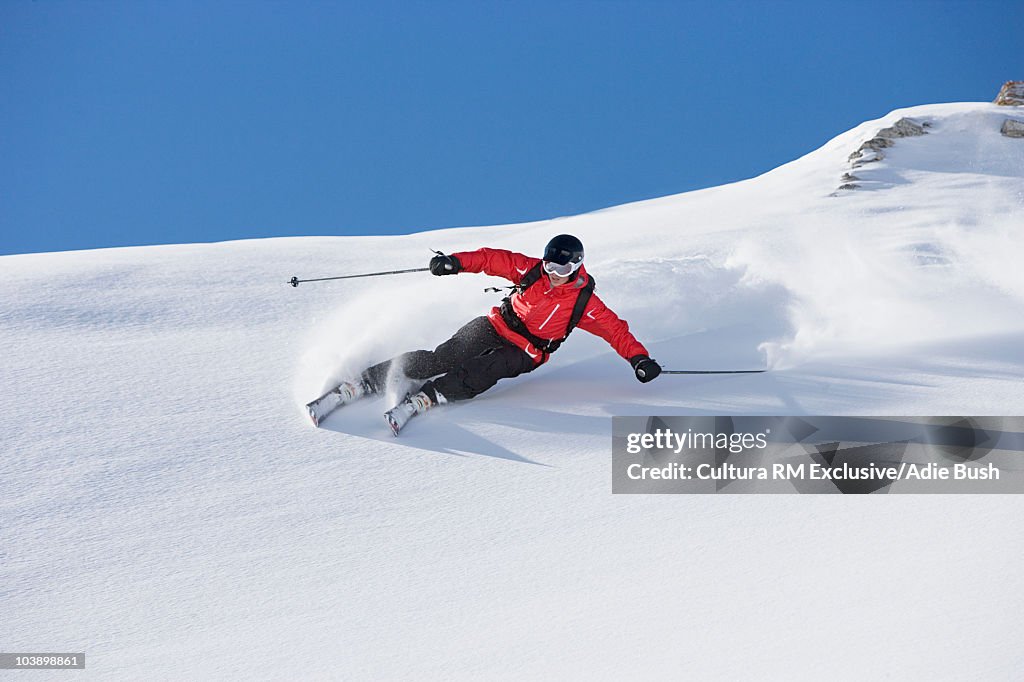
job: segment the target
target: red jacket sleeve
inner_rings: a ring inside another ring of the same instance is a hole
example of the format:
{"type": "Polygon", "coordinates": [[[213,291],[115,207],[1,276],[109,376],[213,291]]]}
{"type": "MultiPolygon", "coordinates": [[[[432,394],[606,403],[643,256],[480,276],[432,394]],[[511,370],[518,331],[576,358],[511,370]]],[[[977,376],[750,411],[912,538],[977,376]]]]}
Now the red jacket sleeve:
{"type": "Polygon", "coordinates": [[[540,260],[522,254],[500,249],[482,248],[474,251],[453,253],[451,255],[457,258],[462,267],[464,272],[477,273],[483,272],[488,275],[502,277],[517,284],[531,267],[540,260]]]}
{"type": "Polygon", "coordinates": [[[594,294],[591,298],[579,324],[580,328],[597,336],[607,341],[620,356],[628,360],[637,355],[649,355],[648,351],[633,335],[629,330],[628,324],[621,319],[594,294]]]}

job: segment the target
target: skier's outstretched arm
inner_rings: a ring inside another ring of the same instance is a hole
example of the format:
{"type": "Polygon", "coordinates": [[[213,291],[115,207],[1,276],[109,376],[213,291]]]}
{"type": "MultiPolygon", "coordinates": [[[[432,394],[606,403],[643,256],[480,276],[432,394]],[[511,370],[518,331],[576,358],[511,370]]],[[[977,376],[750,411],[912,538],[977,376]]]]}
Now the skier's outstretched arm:
{"type": "Polygon", "coordinates": [[[477,250],[436,256],[431,259],[430,268],[432,273],[436,275],[456,274],[460,272],[481,273],[504,278],[517,283],[538,260],[519,253],[500,249],[482,248],[477,250]]]}
{"type": "Polygon", "coordinates": [[[606,340],[618,354],[630,363],[638,380],[644,383],[651,381],[661,373],[661,367],[656,361],[650,358],[647,350],[630,331],[627,323],[620,318],[595,295],[591,299],[579,324],[581,328],[606,340]]]}

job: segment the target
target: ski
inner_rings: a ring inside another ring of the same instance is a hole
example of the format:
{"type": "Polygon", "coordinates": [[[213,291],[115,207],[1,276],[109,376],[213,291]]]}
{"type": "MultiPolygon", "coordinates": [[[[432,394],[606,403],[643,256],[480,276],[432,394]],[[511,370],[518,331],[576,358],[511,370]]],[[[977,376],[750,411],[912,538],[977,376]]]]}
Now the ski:
{"type": "Polygon", "coordinates": [[[349,382],[343,382],[305,406],[308,415],[314,427],[318,427],[329,415],[344,405],[370,393],[369,388],[363,381],[355,383],[349,382]]]}
{"type": "Polygon", "coordinates": [[[394,436],[397,437],[401,431],[402,425],[394,415],[390,409],[384,416],[394,436]]]}
{"type": "Polygon", "coordinates": [[[393,434],[397,437],[406,424],[414,417],[430,409],[436,403],[424,392],[422,391],[414,395],[408,395],[392,409],[385,412],[384,416],[393,434]]]}

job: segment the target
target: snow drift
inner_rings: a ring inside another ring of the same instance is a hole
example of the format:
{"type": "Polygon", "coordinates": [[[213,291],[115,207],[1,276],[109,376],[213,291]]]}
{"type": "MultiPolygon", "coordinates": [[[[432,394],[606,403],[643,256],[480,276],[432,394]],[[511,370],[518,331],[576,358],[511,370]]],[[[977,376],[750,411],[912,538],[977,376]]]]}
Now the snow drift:
{"type": "Polygon", "coordinates": [[[88,679],[271,679],[739,677],[1009,677],[1021,667],[1017,559],[1024,550],[1017,497],[611,497],[610,415],[641,414],[1020,414],[1024,409],[1024,274],[1024,141],[999,135],[1008,108],[989,104],[944,104],[903,109],[844,133],[802,158],[749,181],[586,214],[522,225],[443,230],[400,237],[282,239],[2,257],[1,340],[4,348],[0,475],[0,650],[86,652],[88,679]],[[339,379],[400,351],[434,346],[498,299],[483,288],[502,283],[479,274],[437,279],[424,274],[287,287],[287,278],[363,271],[382,252],[386,269],[425,266],[431,248],[454,251],[487,245],[535,254],[560,231],[580,236],[601,295],[666,367],[700,369],[771,366],[768,375],[664,378],[643,386],[603,342],[577,330],[548,365],[472,400],[429,413],[394,440],[381,419],[382,401],[353,404],[312,430],[299,406],[339,379]],[[855,168],[858,189],[838,190],[855,149],[904,117],[927,124],[926,135],[897,139],[881,159],[855,168]]]}

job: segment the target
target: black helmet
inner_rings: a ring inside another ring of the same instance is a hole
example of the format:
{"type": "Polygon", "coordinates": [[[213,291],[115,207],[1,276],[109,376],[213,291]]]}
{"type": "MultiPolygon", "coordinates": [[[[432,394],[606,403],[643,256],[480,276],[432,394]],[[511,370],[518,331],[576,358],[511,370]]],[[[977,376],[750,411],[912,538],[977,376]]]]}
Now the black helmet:
{"type": "Polygon", "coordinates": [[[582,263],[584,256],[584,249],[581,241],[575,236],[563,234],[551,239],[545,248],[543,259],[545,263],[544,268],[548,273],[563,277],[569,276],[576,272],[582,263]]]}

